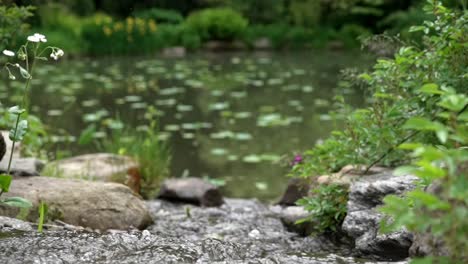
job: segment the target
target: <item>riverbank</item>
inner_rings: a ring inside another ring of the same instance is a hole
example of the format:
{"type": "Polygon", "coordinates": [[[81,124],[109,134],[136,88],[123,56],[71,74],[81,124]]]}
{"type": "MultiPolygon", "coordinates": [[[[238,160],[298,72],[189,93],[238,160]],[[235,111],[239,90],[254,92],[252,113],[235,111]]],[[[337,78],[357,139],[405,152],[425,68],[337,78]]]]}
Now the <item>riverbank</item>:
{"type": "MultiPolygon", "coordinates": [[[[56,227],[39,234],[27,228],[27,224],[15,232],[6,233],[5,220],[0,218],[0,231],[3,235],[0,239],[1,254],[0,263],[24,263],[28,261],[38,263],[53,263],[65,261],[76,263],[239,263],[308,263],[312,264],[325,263],[389,263],[352,258],[350,249],[342,245],[337,245],[325,237],[302,237],[285,229],[278,215],[274,214],[266,205],[255,200],[233,199],[225,199],[225,204],[217,208],[207,208],[184,204],[178,204],[161,200],[155,200],[146,202],[155,224],[142,231],[135,230],[125,231],[110,230],[106,232],[98,232],[56,227]]],[[[405,260],[397,263],[407,263],[405,260]]],[[[10,231],[15,228],[8,227],[10,231]]]]}

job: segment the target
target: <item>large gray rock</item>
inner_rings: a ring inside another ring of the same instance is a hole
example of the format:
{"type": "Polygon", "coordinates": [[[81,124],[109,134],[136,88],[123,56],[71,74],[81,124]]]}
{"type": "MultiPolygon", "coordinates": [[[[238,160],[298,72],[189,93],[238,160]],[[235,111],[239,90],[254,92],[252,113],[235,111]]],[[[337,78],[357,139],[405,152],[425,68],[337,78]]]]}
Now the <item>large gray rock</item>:
{"type": "Polygon", "coordinates": [[[163,199],[175,201],[179,201],[191,203],[198,205],[207,206],[219,206],[223,204],[223,198],[218,188],[214,185],[202,179],[190,177],[191,178],[173,179],[168,179],[164,181],[161,187],[158,197],[163,199]]]}
{"type": "Polygon", "coordinates": [[[348,212],[342,226],[343,231],[349,236],[355,239],[355,248],[361,255],[371,255],[381,259],[386,259],[399,260],[408,257],[408,251],[412,243],[413,235],[404,230],[387,234],[379,234],[379,226],[383,216],[377,209],[382,203],[382,199],[387,195],[392,194],[398,195],[414,189],[417,178],[411,175],[401,176],[394,175],[392,171],[385,171],[377,174],[362,177],[351,184],[347,208],[348,212]]]}
{"type": "MultiPolygon", "coordinates": [[[[69,224],[102,230],[113,229],[128,229],[132,227],[142,229],[148,226],[152,221],[144,202],[127,187],[121,184],[113,183],[92,182],[79,180],[61,179],[46,177],[15,177],[10,187],[10,191],[4,195],[5,197],[14,196],[24,197],[33,203],[33,207],[27,219],[30,221],[36,221],[38,216],[37,211],[38,204],[42,201],[48,205],[49,209],[48,217],[52,220],[57,219],[69,224]]],[[[18,213],[18,209],[2,205],[0,208],[0,215],[15,217],[18,213]]]]}
{"type": "MultiPolygon", "coordinates": [[[[45,162],[36,158],[21,158],[17,157],[12,160],[10,171],[10,174],[16,176],[38,176],[40,175],[40,171],[44,168],[45,162]]],[[[0,165],[0,172],[2,173],[6,173],[8,168],[8,164],[4,164],[3,161],[0,165]]]]}
{"type": "Polygon", "coordinates": [[[43,173],[52,176],[62,178],[82,179],[86,180],[124,183],[128,177],[128,172],[130,169],[138,167],[138,164],[130,157],[107,153],[96,153],[94,154],[87,154],[57,161],[47,164],[47,165],[43,173]]]}

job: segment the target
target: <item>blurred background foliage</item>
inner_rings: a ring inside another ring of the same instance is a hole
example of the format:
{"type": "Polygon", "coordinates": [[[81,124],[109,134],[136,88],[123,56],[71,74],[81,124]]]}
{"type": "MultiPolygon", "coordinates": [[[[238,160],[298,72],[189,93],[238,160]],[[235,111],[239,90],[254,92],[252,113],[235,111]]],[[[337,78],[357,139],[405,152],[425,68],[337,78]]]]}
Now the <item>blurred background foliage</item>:
{"type": "MultiPolygon", "coordinates": [[[[252,48],[261,37],[268,40],[271,47],[279,49],[307,47],[318,47],[351,48],[360,46],[359,37],[385,33],[391,35],[399,35],[404,40],[409,40],[408,29],[410,25],[419,24],[429,17],[421,8],[426,0],[195,0],[191,1],[179,0],[118,0],[1,0],[0,16],[2,44],[14,41],[14,36],[23,35],[29,24],[32,31],[39,31],[70,54],[108,55],[117,54],[147,54],[167,47],[180,46],[190,49],[199,49],[206,41],[238,41],[248,48],[252,48]],[[13,15],[22,19],[8,19],[13,15]],[[26,18],[27,24],[19,23],[26,18]],[[12,32],[9,37],[6,32],[12,32]]],[[[444,4],[450,7],[460,3],[455,0],[446,0],[444,4]]]]}

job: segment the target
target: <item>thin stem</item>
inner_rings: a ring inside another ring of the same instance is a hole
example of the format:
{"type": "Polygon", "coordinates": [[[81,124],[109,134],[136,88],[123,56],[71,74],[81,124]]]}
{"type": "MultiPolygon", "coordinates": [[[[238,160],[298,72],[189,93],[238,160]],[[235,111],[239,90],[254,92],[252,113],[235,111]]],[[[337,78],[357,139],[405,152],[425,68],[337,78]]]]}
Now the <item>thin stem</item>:
{"type": "MultiPolygon", "coordinates": [[[[34,59],[31,64],[30,70],[30,72],[28,68],[29,75],[30,75],[25,84],[25,88],[24,88],[22,101],[20,106],[20,110],[23,106],[25,108],[28,90],[32,76],[32,72],[34,67],[37,51],[39,47],[39,43],[38,45],[37,43],[36,48],[34,51],[34,59]]],[[[19,113],[17,116],[14,130],[11,150],[7,170],[7,174],[10,175],[13,156],[14,150],[16,144],[16,140],[20,118],[22,113],[19,113]]],[[[26,55],[26,67],[29,68],[29,57],[27,54],[27,49],[25,53],[26,55]]]]}
{"type": "Polygon", "coordinates": [[[22,114],[18,114],[17,117],[14,131],[14,135],[13,137],[11,150],[8,165],[7,170],[7,174],[10,175],[11,164],[12,162],[13,154],[15,146],[16,140],[15,141],[17,134],[17,129],[19,124],[20,116],[22,114]]]}

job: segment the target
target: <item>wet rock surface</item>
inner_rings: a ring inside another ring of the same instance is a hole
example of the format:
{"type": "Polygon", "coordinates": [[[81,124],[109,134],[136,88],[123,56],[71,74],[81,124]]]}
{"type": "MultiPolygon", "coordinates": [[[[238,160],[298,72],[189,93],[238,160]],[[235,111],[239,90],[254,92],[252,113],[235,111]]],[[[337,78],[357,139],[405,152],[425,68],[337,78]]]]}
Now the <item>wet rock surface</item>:
{"type": "MultiPolygon", "coordinates": [[[[92,182],[79,180],[61,179],[46,177],[16,177],[11,184],[9,192],[1,197],[11,197],[16,196],[25,198],[29,200],[34,204],[28,216],[28,220],[35,221],[38,217],[37,208],[41,200],[48,205],[48,215],[49,219],[59,219],[69,224],[103,230],[112,229],[127,229],[132,226],[136,228],[143,229],[153,222],[144,202],[141,198],[137,196],[127,187],[121,184],[114,183],[92,182]]],[[[0,215],[14,217],[19,214],[19,209],[2,205],[0,205],[0,215]]]]}
{"type": "Polygon", "coordinates": [[[395,176],[391,170],[390,170],[371,175],[362,177],[351,184],[348,203],[347,206],[348,212],[342,226],[343,231],[349,236],[355,239],[355,248],[357,253],[362,255],[373,256],[378,259],[391,259],[398,260],[408,257],[408,252],[413,240],[413,235],[404,230],[387,234],[379,234],[379,225],[383,215],[378,210],[378,206],[382,205],[382,200],[386,195],[393,194],[398,195],[413,189],[415,187],[414,183],[417,178],[411,175],[401,176],[395,176]]]}
{"type": "Polygon", "coordinates": [[[341,256],[350,254],[349,249],[336,246],[325,238],[300,237],[296,234],[286,231],[279,218],[264,205],[254,200],[226,199],[226,203],[219,207],[206,208],[183,204],[176,204],[158,200],[146,202],[156,223],[146,230],[112,231],[103,233],[66,231],[49,231],[42,234],[27,232],[11,234],[0,239],[0,263],[266,263],[308,263],[312,264],[327,263],[384,263],[386,262],[363,261],[341,256]]]}

